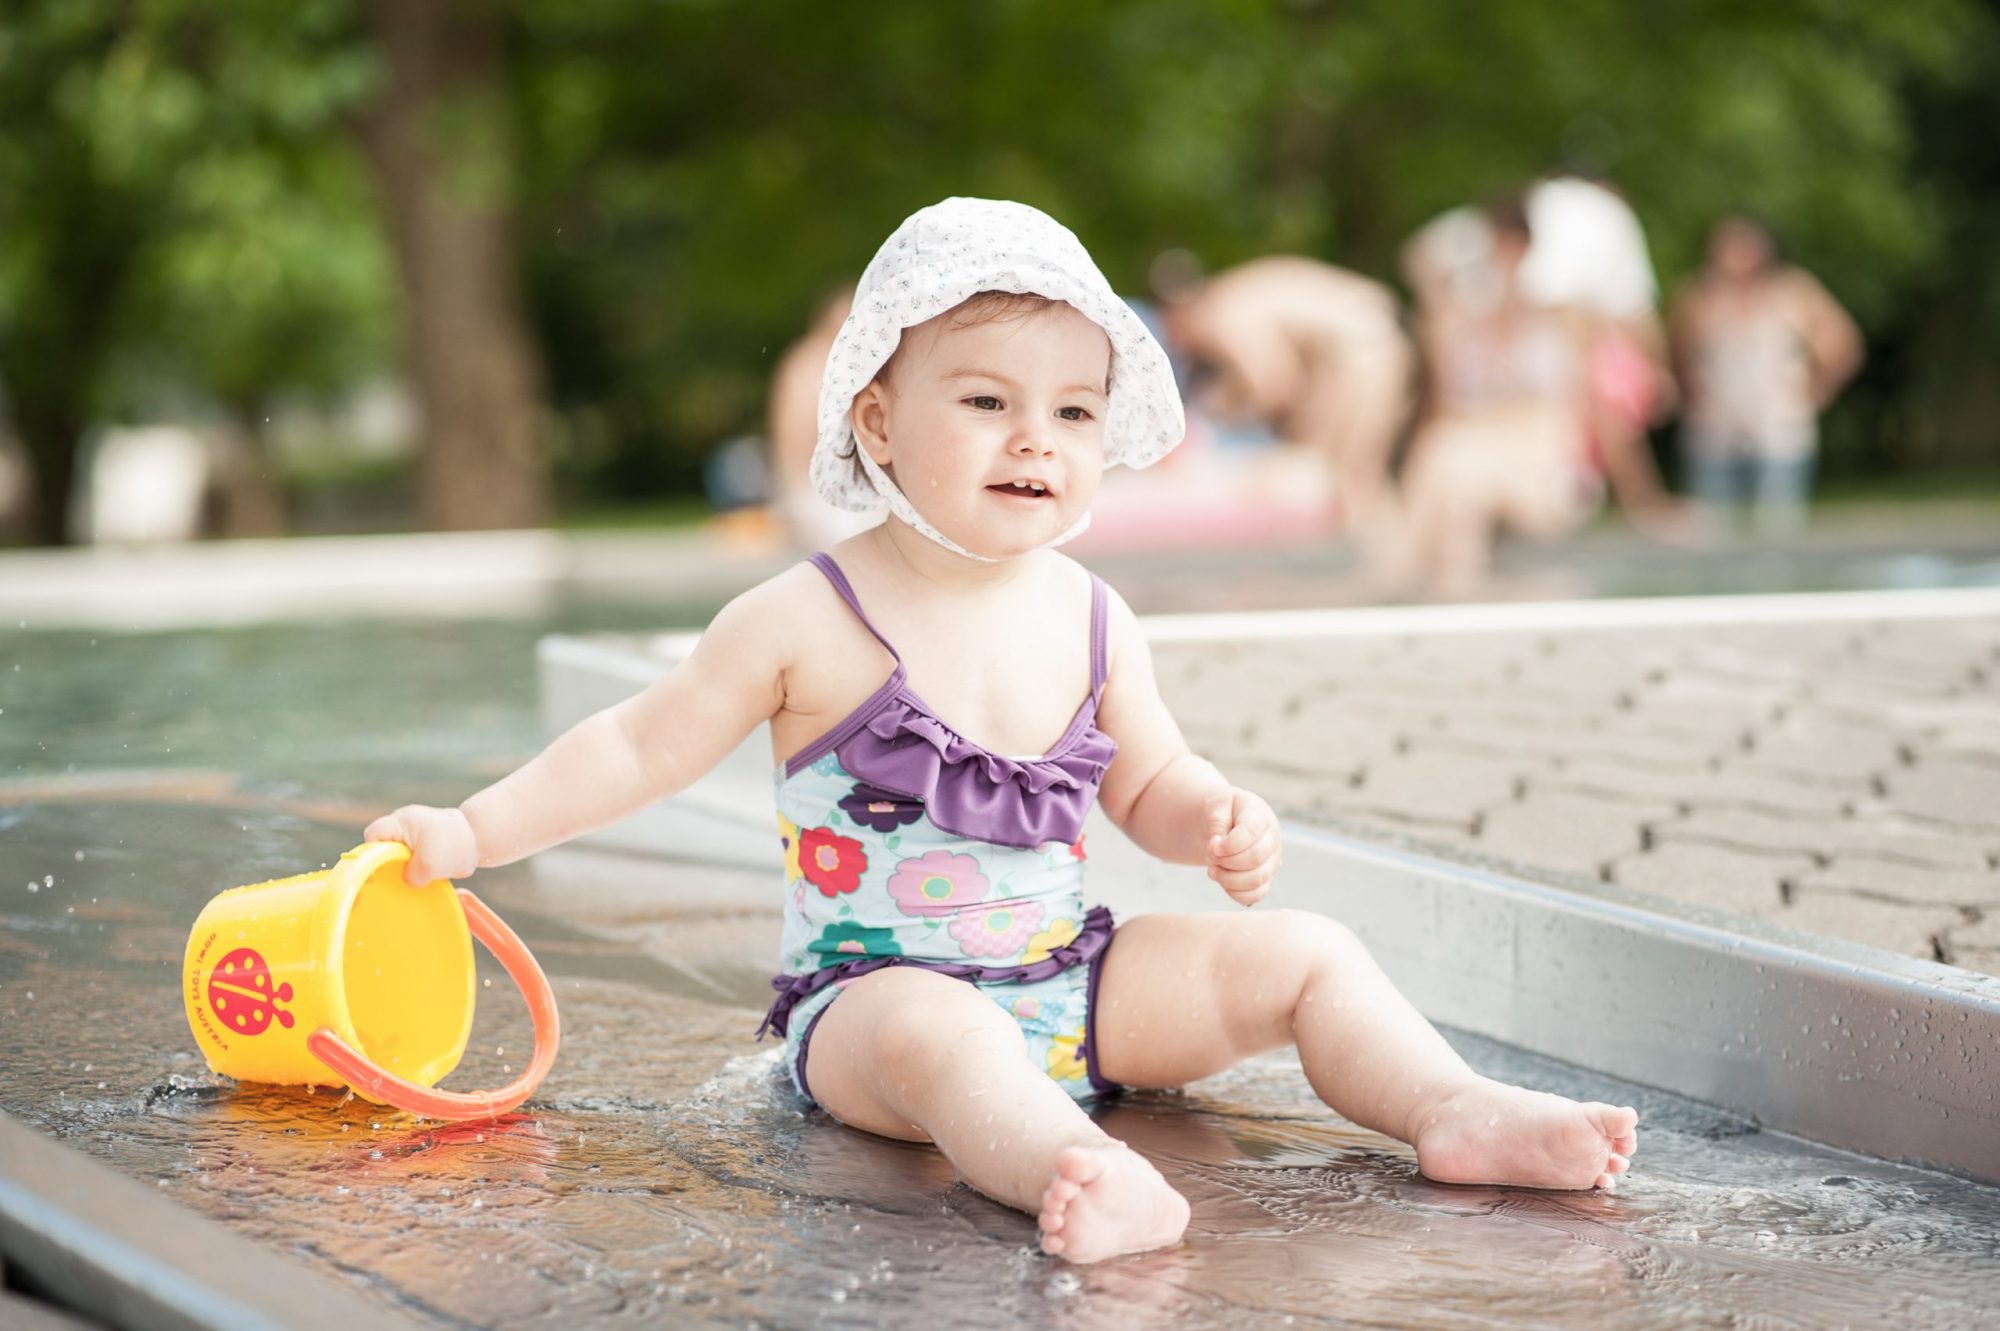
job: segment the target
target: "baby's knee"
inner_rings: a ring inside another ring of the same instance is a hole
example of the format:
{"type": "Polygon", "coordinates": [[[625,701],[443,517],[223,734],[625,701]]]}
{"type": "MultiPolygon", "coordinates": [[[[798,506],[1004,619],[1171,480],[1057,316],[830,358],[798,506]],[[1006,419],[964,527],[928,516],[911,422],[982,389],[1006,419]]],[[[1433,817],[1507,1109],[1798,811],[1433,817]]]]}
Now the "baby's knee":
{"type": "Polygon", "coordinates": [[[1266,927],[1279,953],[1307,970],[1326,964],[1336,964],[1367,955],[1365,946],[1351,929],[1337,919],[1312,911],[1293,908],[1269,912],[1266,927]]]}
{"type": "Polygon", "coordinates": [[[941,983],[925,993],[907,995],[908,1000],[887,1007],[879,1016],[873,1032],[873,1053],[882,1071],[897,1079],[934,1076],[950,1059],[966,1056],[1024,1056],[1025,1041],[1017,1025],[991,1001],[962,981],[940,977],[941,983]]]}

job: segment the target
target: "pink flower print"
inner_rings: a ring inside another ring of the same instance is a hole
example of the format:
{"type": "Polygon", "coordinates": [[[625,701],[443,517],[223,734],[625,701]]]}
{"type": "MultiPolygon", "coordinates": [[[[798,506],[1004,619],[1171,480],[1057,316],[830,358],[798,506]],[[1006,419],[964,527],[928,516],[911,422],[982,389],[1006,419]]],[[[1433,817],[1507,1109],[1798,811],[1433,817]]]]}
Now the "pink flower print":
{"type": "Polygon", "coordinates": [[[1012,1015],[1021,1020],[1033,1020],[1040,1014],[1040,1003],[1034,996],[1020,997],[1014,1003],[1012,1009],[1012,1015]]]}
{"type": "Polygon", "coordinates": [[[950,923],[948,931],[969,957],[1009,958],[1019,953],[1036,930],[1044,916],[1042,906],[1032,902],[1018,902],[986,909],[961,911],[950,923]]]}
{"type": "Polygon", "coordinates": [[[908,915],[938,917],[952,914],[985,896],[989,884],[973,857],[940,849],[930,851],[920,857],[901,861],[889,880],[888,889],[898,908],[908,915]]]}

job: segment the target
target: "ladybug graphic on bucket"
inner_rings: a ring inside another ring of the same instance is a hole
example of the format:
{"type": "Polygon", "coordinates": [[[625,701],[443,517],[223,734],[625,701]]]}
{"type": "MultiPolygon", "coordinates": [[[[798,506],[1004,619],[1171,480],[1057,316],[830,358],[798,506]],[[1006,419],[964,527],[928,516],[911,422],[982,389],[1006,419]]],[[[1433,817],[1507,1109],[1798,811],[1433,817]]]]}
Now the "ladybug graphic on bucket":
{"type": "Polygon", "coordinates": [[[290,1029],[295,1021],[293,1015],[277,1007],[278,1002],[290,1002],[294,995],[290,983],[275,983],[268,964],[258,952],[250,948],[239,948],[225,955],[210,974],[206,995],[212,1009],[222,1018],[224,1028],[238,1035],[255,1036],[264,1033],[274,1017],[283,1028],[290,1029]]]}

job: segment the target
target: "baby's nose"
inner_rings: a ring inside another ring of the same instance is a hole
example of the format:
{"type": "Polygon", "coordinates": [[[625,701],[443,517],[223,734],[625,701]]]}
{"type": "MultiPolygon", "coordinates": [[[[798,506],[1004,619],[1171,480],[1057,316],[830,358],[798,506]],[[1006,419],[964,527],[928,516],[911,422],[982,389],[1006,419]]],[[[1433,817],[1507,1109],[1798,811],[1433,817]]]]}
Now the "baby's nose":
{"type": "Polygon", "coordinates": [[[1045,425],[1031,423],[1023,425],[1017,432],[1013,444],[1013,450],[1019,455],[1052,456],[1054,449],[1052,433],[1045,425]]]}

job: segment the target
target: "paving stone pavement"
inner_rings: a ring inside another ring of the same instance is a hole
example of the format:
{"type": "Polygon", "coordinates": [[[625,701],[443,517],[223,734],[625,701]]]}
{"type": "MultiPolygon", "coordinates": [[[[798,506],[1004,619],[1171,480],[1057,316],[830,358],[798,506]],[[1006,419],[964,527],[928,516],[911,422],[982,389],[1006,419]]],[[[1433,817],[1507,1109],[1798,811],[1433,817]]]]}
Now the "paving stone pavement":
{"type": "Polygon", "coordinates": [[[2000,975],[2000,616],[1962,618],[1416,634],[1251,644],[1157,643],[1154,656],[1162,688],[1195,748],[1290,818],[1349,831],[1380,832],[1505,862],[1532,877],[1580,876],[2000,975]]]}

